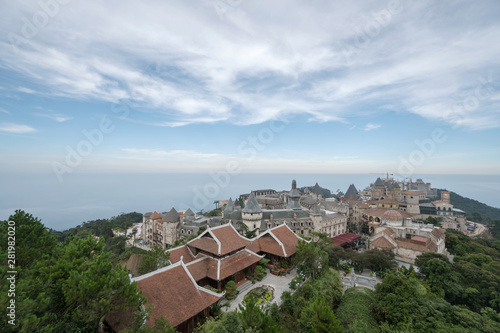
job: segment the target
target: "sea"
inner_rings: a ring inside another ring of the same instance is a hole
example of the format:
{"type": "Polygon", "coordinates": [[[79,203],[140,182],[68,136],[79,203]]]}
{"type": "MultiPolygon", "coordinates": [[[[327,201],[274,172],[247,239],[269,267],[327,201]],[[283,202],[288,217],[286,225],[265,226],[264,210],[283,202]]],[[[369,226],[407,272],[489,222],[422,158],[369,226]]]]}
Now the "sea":
{"type": "MultiPolygon", "coordinates": [[[[207,211],[216,208],[215,201],[237,197],[241,194],[260,189],[290,190],[292,181],[296,179],[297,187],[312,186],[317,182],[321,187],[329,189],[334,193],[338,191],[345,192],[351,183],[359,190],[364,189],[379,177],[384,178],[387,174],[296,174],[286,173],[276,174],[182,173],[141,174],[137,173],[126,174],[122,173],[109,174],[83,173],[70,174],[61,182],[52,174],[0,174],[0,184],[2,188],[0,195],[0,220],[6,220],[17,209],[21,209],[39,218],[46,227],[56,230],[64,230],[92,220],[109,218],[123,213],[134,212],[169,211],[173,207],[178,210],[190,208],[196,212],[203,210],[207,211]]],[[[413,175],[413,181],[419,178],[437,188],[451,190],[463,196],[480,201],[494,207],[500,207],[500,175],[429,175],[413,175]]]]}

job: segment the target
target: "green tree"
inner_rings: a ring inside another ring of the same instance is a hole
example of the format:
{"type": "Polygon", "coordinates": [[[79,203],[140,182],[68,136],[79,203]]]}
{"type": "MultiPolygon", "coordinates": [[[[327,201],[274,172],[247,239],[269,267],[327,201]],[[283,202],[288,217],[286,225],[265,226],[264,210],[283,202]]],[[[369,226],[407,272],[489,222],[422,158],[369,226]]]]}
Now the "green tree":
{"type": "Polygon", "coordinates": [[[373,291],[362,287],[357,287],[346,290],[342,298],[342,300],[336,312],[336,316],[344,327],[347,332],[360,333],[373,333],[379,331],[377,323],[373,317],[371,307],[374,301],[373,291]]]}
{"type": "Polygon", "coordinates": [[[168,252],[160,246],[154,245],[153,249],[149,251],[143,258],[139,271],[141,275],[151,272],[166,266],[169,264],[170,253],[168,252]]]}
{"type": "MultiPolygon", "coordinates": [[[[17,282],[17,293],[16,297],[18,326],[14,328],[10,327],[0,327],[0,331],[6,332],[17,331],[45,331],[49,332],[90,331],[95,331],[105,315],[125,307],[139,308],[144,299],[137,289],[136,283],[130,283],[127,272],[119,266],[115,268],[111,263],[111,252],[104,252],[104,239],[89,235],[85,238],[77,238],[67,239],[65,244],[56,245],[48,254],[42,254],[40,259],[33,264],[17,282]]],[[[0,296],[0,302],[4,302],[6,293],[4,288],[0,296]]],[[[1,315],[5,316],[4,310],[0,310],[1,315]]]]}
{"type": "Polygon", "coordinates": [[[241,318],[245,326],[250,328],[258,332],[278,332],[278,326],[276,322],[265,312],[257,305],[257,299],[254,295],[250,294],[245,299],[245,306],[239,305],[239,309],[241,318]]]}
{"type": "Polygon", "coordinates": [[[300,323],[303,330],[307,332],[313,332],[336,333],[340,333],[344,332],[343,326],[341,325],[339,320],[336,318],[334,313],[331,309],[325,302],[325,300],[321,298],[317,298],[314,302],[312,302],[302,310],[300,318],[300,323]]]}
{"type": "Polygon", "coordinates": [[[328,254],[320,249],[319,247],[316,247],[314,243],[308,243],[304,241],[299,241],[299,244],[297,246],[296,255],[293,262],[297,265],[298,271],[312,277],[313,279],[317,277],[324,269],[328,269],[328,254]]]}
{"type": "MultiPolygon", "coordinates": [[[[15,264],[18,268],[19,274],[22,275],[24,270],[28,269],[33,263],[41,259],[45,255],[51,254],[56,246],[57,242],[51,231],[44,226],[39,219],[21,210],[16,210],[14,214],[9,217],[8,221],[0,221],[0,236],[5,245],[9,239],[9,231],[14,231],[15,237],[15,264]],[[12,226],[7,222],[12,221],[16,223],[12,226]]],[[[2,248],[2,253],[7,254],[7,246],[2,248]]],[[[8,262],[5,259],[4,263],[8,262]]]]}

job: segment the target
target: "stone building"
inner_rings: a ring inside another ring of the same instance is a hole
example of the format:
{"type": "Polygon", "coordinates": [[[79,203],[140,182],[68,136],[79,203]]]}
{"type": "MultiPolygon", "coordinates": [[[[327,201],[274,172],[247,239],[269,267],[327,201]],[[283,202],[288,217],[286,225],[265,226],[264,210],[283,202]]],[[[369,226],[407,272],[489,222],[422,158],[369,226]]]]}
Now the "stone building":
{"type": "Polygon", "coordinates": [[[301,204],[304,198],[297,189],[296,180],[292,181],[292,187],[288,194],[287,203],[287,208],[283,209],[262,209],[260,206],[254,193],[250,194],[243,210],[236,209],[229,204],[223,212],[223,218],[218,222],[222,224],[231,222],[238,230],[242,231],[239,223],[243,223],[251,231],[256,230],[257,235],[269,229],[285,223],[294,233],[308,236],[311,231],[324,232],[333,237],[346,232],[347,224],[347,207],[343,207],[345,213],[341,213],[319,208],[323,204],[329,205],[325,200],[316,201],[316,204],[309,209],[305,209],[301,204]]]}
{"type": "Polygon", "coordinates": [[[201,228],[212,227],[232,223],[239,232],[243,232],[243,224],[250,231],[256,230],[257,235],[263,233],[267,230],[285,223],[294,233],[307,236],[311,231],[326,232],[331,238],[347,231],[347,222],[348,206],[339,205],[335,200],[330,201],[317,197],[301,195],[297,188],[296,181],[292,180],[292,189],[285,194],[270,190],[253,191],[249,194],[243,209],[239,205],[239,200],[233,201],[230,197],[220,217],[210,217],[198,216],[189,209],[181,215],[173,208],[168,212],[160,213],[156,212],[143,214],[142,234],[144,241],[150,246],[157,245],[167,248],[172,246],[176,240],[186,236],[196,235],[201,228]],[[266,200],[272,196],[277,200],[271,204],[266,200]],[[258,198],[257,194],[262,194],[258,198]]]}
{"type": "Polygon", "coordinates": [[[410,262],[414,262],[415,258],[419,255],[426,252],[433,252],[443,254],[447,254],[445,246],[445,230],[430,224],[426,224],[413,222],[411,218],[403,218],[402,211],[398,210],[387,210],[383,215],[381,221],[373,226],[374,231],[370,239],[370,249],[387,249],[393,251],[397,259],[410,262]]]}

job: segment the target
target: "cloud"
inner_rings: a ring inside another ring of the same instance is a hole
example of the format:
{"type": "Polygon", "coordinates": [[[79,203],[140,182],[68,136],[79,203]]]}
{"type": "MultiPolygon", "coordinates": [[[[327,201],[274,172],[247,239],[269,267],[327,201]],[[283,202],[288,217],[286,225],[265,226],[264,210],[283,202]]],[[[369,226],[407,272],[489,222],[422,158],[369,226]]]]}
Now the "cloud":
{"type": "Polygon", "coordinates": [[[463,102],[468,95],[474,96],[478,86],[483,96],[475,109],[465,108],[460,126],[482,130],[485,118],[491,127],[500,127],[499,102],[491,93],[500,74],[500,44],[496,43],[500,30],[497,14],[500,4],[492,0],[482,7],[466,2],[402,2],[398,10],[392,12],[386,3],[364,3],[320,1],[313,5],[300,1],[275,1],[271,4],[261,1],[223,2],[223,10],[213,1],[204,1],[198,7],[186,2],[147,1],[138,5],[133,1],[117,1],[74,3],[60,6],[60,12],[30,39],[14,48],[5,36],[13,32],[21,35],[23,23],[18,17],[33,17],[39,6],[8,2],[5,9],[8,18],[0,23],[0,54],[6,70],[27,78],[31,82],[15,89],[24,93],[116,103],[125,99],[138,108],[157,115],[159,123],[173,127],[196,123],[227,122],[244,125],[260,123],[283,116],[304,116],[310,121],[324,122],[341,121],[369,113],[376,114],[388,112],[387,105],[398,112],[414,113],[422,117],[456,125],[456,120],[439,114],[463,102]],[[477,78],[488,77],[494,78],[485,83],[477,78]],[[431,111],[436,106],[441,106],[436,113],[431,111]]]}
{"type": "Polygon", "coordinates": [[[1,107],[0,108],[0,112],[8,114],[9,114],[11,113],[7,110],[1,107]]]}
{"type": "Polygon", "coordinates": [[[3,123],[5,124],[0,124],[0,132],[5,132],[17,134],[22,134],[36,132],[36,129],[26,125],[15,124],[7,123],[3,123]]]}
{"type": "Polygon", "coordinates": [[[36,116],[48,118],[60,123],[63,122],[73,119],[74,118],[70,117],[61,114],[49,113],[34,113],[36,116]]]}
{"type": "Polygon", "coordinates": [[[364,128],[364,131],[369,131],[377,129],[381,127],[381,125],[379,124],[368,123],[364,128]]]}

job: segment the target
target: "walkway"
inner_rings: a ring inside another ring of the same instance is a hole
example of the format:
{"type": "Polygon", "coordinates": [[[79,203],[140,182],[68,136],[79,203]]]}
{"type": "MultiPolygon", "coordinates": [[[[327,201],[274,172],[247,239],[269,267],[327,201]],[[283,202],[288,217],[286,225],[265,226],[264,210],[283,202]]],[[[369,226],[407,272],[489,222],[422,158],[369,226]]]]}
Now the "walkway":
{"type": "Polygon", "coordinates": [[[249,281],[238,288],[239,292],[240,291],[235,300],[228,301],[231,305],[228,307],[223,307],[222,310],[228,312],[239,309],[238,305],[242,303],[247,293],[253,289],[264,285],[268,285],[274,288],[274,296],[273,303],[281,304],[281,296],[284,291],[288,291],[290,290],[288,286],[291,281],[297,274],[295,267],[290,273],[284,276],[277,276],[272,274],[266,269],[267,273],[266,277],[261,281],[257,281],[254,285],[249,281]]]}

